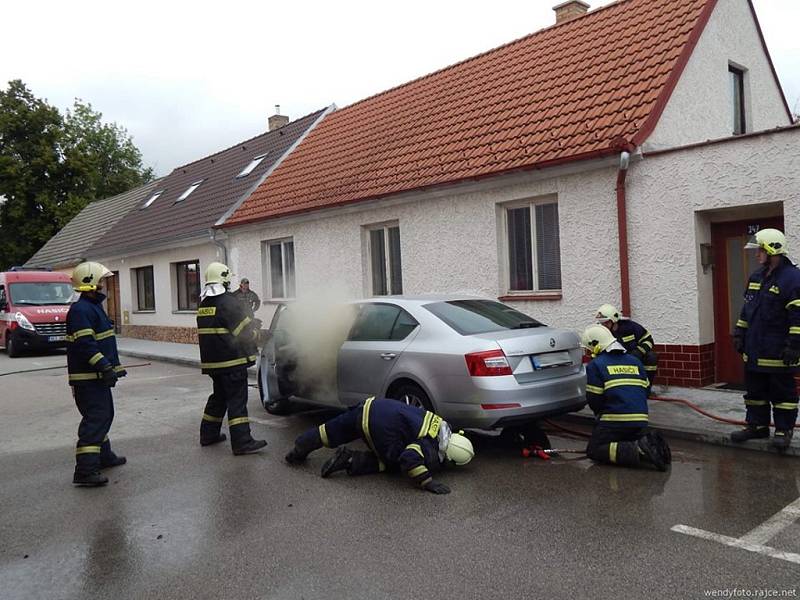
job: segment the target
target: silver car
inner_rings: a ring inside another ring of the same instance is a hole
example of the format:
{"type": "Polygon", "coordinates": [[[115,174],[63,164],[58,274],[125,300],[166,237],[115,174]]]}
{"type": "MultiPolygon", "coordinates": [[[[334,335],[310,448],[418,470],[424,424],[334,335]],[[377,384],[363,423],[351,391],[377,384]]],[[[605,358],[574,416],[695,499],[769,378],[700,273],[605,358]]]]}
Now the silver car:
{"type": "Polygon", "coordinates": [[[527,423],[545,417],[580,410],[585,404],[585,370],[578,335],[573,331],[549,327],[507,305],[494,300],[465,296],[390,296],[357,301],[331,308],[278,305],[260,358],[258,379],[262,403],[273,415],[288,412],[292,400],[298,399],[318,405],[345,408],[373,396],[394,398],[432,410],[457,427],[491,429],[527,423]]]}

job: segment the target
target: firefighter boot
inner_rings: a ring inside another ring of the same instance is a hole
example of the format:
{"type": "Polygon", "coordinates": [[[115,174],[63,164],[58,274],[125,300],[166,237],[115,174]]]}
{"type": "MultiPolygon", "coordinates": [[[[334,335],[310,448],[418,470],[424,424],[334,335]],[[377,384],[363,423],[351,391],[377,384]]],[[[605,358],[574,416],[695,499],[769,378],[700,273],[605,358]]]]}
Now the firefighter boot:
{"type": "Polygon", "coordinates": [[[730,437],[732,442],[737,443],[745,442],[751,439],[768,438],[769,436],[769,426],[757,426],[748,424],[744,429],[731,433],[730,437]]]}
{"type": "Polygon", "coordinates": [[[240,455],[253,454],[258,452],[268,444],[265,440],[260,440],[252,439],[244,444],[238,447],[233,449],[233,455],[240,455]]]}
{"type": "Polygon", "coordinates": [[[664,454],[662,442],[657,434],[649,433],[636,441],[640,451],[641,459],[655,466],[658,471],[667,471],[667,458],[664,454]]]}
{"type": "Polygon", "coordinates": [[[352,451],[345,446],[341,446],[336,451],[335,455],[323,464],[321,470],[321,477],[326,478],[335,472],[338,471],[347,469],[352,459],[352,451]]]}
{"type": "Polygon", "coordinates": [[[80,472],[76,471],[73,478],[73,485],[85,487],[96,487],[106,485],[108,482],[108,478],[98,471],[86,472],[80,472]]]}
{"type": "Polygon", "coordinates": [[[288,464],[293,465],[297,465],[302,464],[306,459],[309,453],[302,451],[296,444],[290,452],[285,455],[285,460],[288,464]]]}
{"type": "Polygon", "coordinates": [[[780,451],[784,451],[788,449],[791,444],[793,433],[793,429],[787,430],[776,430],[773,438],[772,443],[773,447],[780,451]]]}
{"type": "Polygon", "coordinates": [[[212,445],[223,442],[227,439],[227,435],[223,433],[219,433],[215,438],[205,439],[205,440],[201,438],[200,445],[204,447],[212,445]]]}
{"type": "Polygon", "coordinates": [[[115,467],[123,465],[127,463],[127,460],[125,456],[119,456],[113,453],[112,456],[104,460],[101,460],[101,464],[100,468],[102,469],[115,467]]]}

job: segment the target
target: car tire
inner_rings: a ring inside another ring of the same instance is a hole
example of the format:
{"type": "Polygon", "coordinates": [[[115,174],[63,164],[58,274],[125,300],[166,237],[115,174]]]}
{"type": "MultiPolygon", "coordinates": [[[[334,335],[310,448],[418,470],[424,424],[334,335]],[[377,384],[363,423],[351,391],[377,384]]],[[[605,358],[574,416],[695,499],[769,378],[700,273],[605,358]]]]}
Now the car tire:
{"type": "Polygon", "coordinates": [[[421,387],[412,382],[403,382],[391,390],[389,397],[396,400],[405,402],[410,405],[419,407],[429,411],[434,412],[433,405],[429,397],[421,387]]]}
{"type": "Polygon", "coordinates": [[[259,395],[262,405],[269,414],[280,416],[288,415],[291,411],[291,401],[287,398],[278,398],[265,403],[265,395],[262,382],[261,370],[259,367],[257,378],[259,395]]]}
{"type": "Polygon", "coordinates": [[[13,340],[12,336],[7,336],[5,341],[7,355],[11,358],[15,358],[20,356],[20,352],[17,348],[17,344],[13,340]]]}

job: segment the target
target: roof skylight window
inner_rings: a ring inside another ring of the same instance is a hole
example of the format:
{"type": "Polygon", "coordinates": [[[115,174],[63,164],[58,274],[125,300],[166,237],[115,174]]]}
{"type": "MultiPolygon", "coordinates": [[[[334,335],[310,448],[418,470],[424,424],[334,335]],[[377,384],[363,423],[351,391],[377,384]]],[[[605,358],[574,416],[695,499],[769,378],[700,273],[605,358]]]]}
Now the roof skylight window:
{"type": "Polygon", "coordinates": [[[252,160],[236,177],[237,179],[247,177],[263,160],[268,154],[264,154],[254,157],[252,160]]]}
{"type": "Polygon", "coordinates": [[[190,187],[174,202],[180,202],[184,200],[200,186],[203,181],[202,179],[191,184],[190,187]]]}
{"type": "Polygon", "coordinates": [[[156,192],[142,205],[141,209],[143,209],[147,208],[151,205],[163,194],[164,190],[161,190],[156,192]]]}

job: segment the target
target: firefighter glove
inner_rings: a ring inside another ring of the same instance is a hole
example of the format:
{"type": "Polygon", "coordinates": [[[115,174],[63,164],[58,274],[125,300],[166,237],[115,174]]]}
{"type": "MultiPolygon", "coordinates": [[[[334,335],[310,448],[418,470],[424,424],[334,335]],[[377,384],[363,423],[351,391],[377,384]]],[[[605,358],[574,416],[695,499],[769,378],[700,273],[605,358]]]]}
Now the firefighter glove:
{"type": "Polygon", "coordinates": [[[733,336],[733,343],[735,351],[739,354],[744,354],[744,337],[740,335],[733,336]]]}
{"type": "Polygon", "coordinates": [[[114,387],[118,381],[118,377],[116,372],[114,371],[113,367],[110,366],[102,371],[102,383],[110,387],[114,387]]]}
{"type": "Polygon", "coordinates": [[[782,358],[785,365],[790,366],[796,366],[800,360],[800,349],[788,347],[783,350],[782,358]]]}
{"type": "Polygon", "coordinates": [[[441,494],[449,494],[451,490],[448,486],[439,482],[433,480],[429,480],[423,487],[425,490],[438,495],[441,494]]]}

